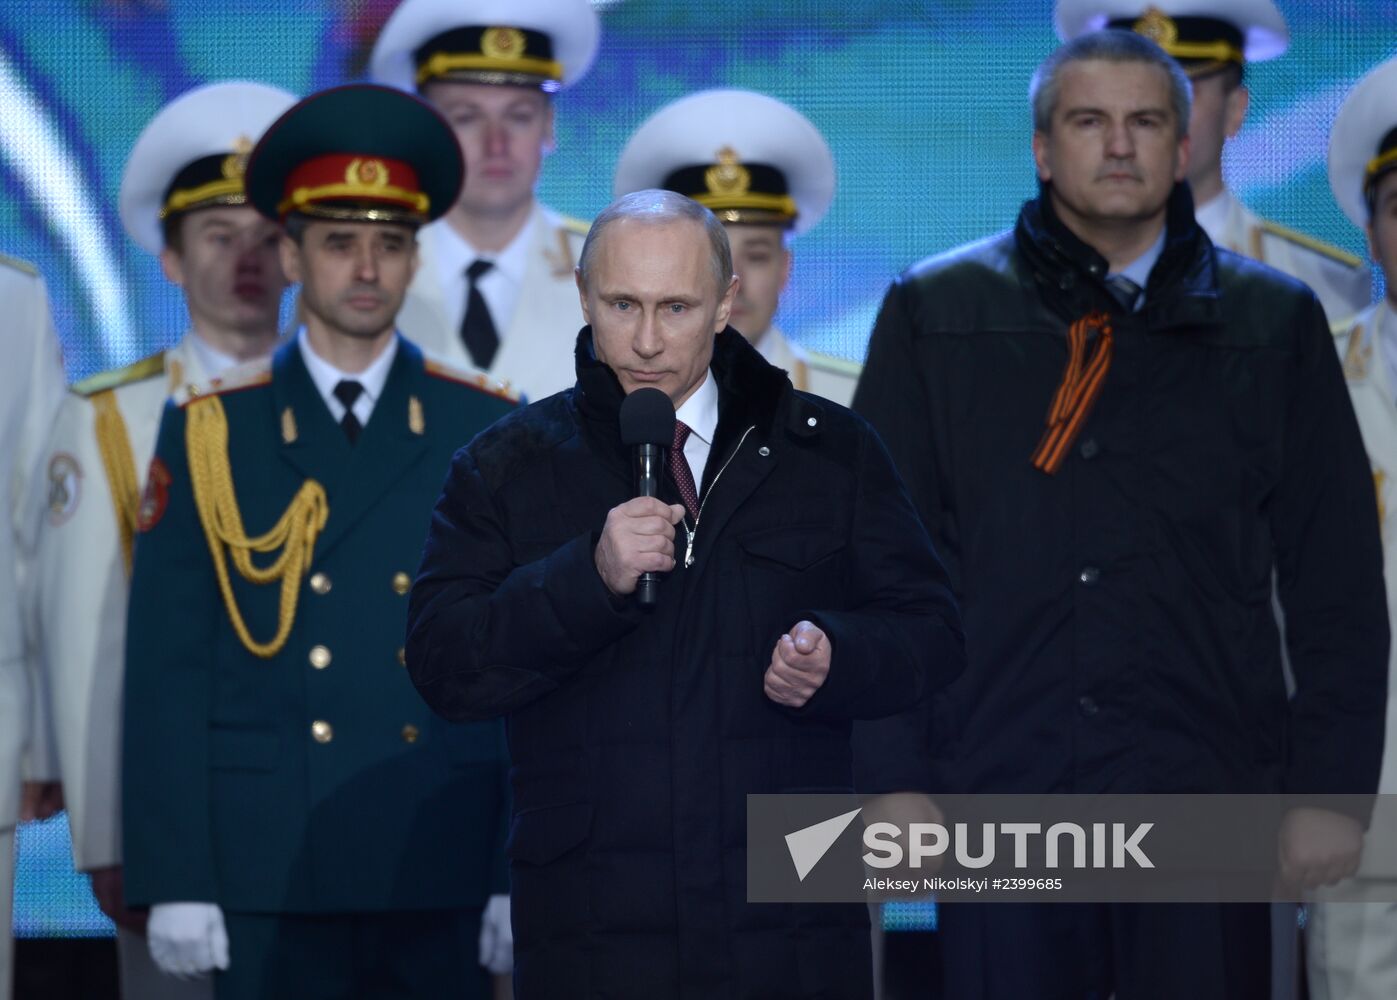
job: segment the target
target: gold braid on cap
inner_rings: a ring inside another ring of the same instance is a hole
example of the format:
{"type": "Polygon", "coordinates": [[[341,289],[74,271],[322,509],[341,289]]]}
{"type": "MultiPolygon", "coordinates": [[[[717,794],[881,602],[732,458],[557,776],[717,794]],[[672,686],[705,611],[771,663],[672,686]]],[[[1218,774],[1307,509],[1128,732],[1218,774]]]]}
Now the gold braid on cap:
{"type": "Polygon", "coordinates": [[[312,557],[315,540],[328,519],[328,503],[324,489],[316,480],[306,480],[274,527],[265,534],[251,539],[246,535],[234,491],[227,447],[228,431],[224,408],[218,396],[207,396],[187,405],[186,441],[195,505],[208,542],[223,599],[236,633],[247,650],[259,658],[270,659],[284,647],[294,621],[301,581],[312,557]],[[258,585],[281,581],[281,595],[277,632],[268,643],[254,641],[236,603],[227,567],[225,545],[241,578],[258,585]],[[271,565],[262,569],[253,564],[251,552],[265,553],[282,549],[271,565]]]}
{"type": "Polygon", "coordinates": [[[203,205],[246,205],[245,184],[246,167],[252,148],[252,142],[245,137],[239,137],[231,153],[224,158],[221,165],[221,177],[190,189],[177,189],[171,192],[159,213],[159,218],[163,220],[173,213],[203,205]]]}
{"type": "Polygon", "coordinates": [[[1242,51],[1224,40],[1197,42],[1180,41],[1177,23],[1157,7],[1150,6],[1130,27],[1133,31],[1155,42],[1168,54],[1176,59],[1204,60],[1227,63],[1245,64],[1245,57],[1242,51]]]}
{"type": "Polygon", "coordinates": [[[141,488],[125,421],[117,405],[114,389],[96,393],[91,399],[95,412],[95,431],[100,455],[112,497],[124,567],[129,578],[132,569],[133,541],[137,529],[139,508],[141,501],[141,488]]]}
{"type": "Polygon", "coordinates": [[[1371,183],[1374,177],[1380,172],[1391,166],[1397,165],[1397,146],[1375,157],[1367,163],[1366,172],[1367,183],[1371,183]]]}

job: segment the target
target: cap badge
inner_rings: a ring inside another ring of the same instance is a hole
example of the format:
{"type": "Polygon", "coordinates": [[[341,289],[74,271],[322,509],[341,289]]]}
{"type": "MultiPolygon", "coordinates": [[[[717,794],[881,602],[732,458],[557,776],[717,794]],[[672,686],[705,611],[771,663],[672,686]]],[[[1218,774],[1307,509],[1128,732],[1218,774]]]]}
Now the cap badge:
{"type": "Polygon", "coordinates": [[[526,40],[522,31],[511,27],[491,27],[481,34],[481,51],[485,56],[496,59],[522,59],[525,54],[526,40]]]}
{"type": "Polygon", "coordinates": [[[387,166],[382,160],[374,159],[354,159],[347,166],[345,176],[345,182],[351,185],[370,188],[387,188],[389,181],[389,170],[387,166]]]}
{"type": "Polygon", "coordinates": [[[233,144],[232,151],[223,161],[221,165],[221,174],[226,179],[241,182],[245,176],[248,159],[253,148],[253,142],[246,136],[239,136],[233,144]]]}
{"type": "Polygon", "coordinates": [[[1176,22],[1157,7],[1152,6],[1147,8],[1143,14],[1132,26],[1133,31],[1153,41],[1163,48],[1167,48],[1178,41],[1178,28],[1176,22]]]}
{"type": "Polygon", "coordinates": [[[718,163],[706,169],[704,177],[709,194],[730,196],[746,194],[750,186],[750,172],[739,163],[736,151],[725,145],[717,151],[718,163]]]}

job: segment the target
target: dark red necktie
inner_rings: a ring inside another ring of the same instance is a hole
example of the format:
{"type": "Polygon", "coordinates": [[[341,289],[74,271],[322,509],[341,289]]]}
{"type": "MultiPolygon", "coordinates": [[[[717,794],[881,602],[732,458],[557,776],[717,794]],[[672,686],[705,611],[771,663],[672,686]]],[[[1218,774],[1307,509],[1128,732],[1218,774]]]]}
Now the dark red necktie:
{"type": "Polygon", "coordinates": [[[691,431],[691,427],[676,419],[673,444],[669,456],[669,468],[690,516],[697,520],[699,509],[699,500],[692,473],[684,453],[684,445],[691,431]]]}

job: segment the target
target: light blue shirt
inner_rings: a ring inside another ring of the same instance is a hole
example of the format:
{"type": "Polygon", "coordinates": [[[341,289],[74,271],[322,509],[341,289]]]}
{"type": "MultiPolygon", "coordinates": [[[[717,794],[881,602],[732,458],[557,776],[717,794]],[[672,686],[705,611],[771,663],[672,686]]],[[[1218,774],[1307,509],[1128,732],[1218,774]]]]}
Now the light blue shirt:
{"type": "Polygon", "coordinates": [[[1163,227],[1155,242],[1140,256],[1119,271],[1111,272],[1107,277],[1108,282],[1112,277],[1121,276],[1128,278],[1140,287],[1141,291],[1131,311],[1138,311],[1144,304],[1144,292],[1151,272],[1161,255],[1164,247],[1167,233],[1167,227],[1163,227]]]}

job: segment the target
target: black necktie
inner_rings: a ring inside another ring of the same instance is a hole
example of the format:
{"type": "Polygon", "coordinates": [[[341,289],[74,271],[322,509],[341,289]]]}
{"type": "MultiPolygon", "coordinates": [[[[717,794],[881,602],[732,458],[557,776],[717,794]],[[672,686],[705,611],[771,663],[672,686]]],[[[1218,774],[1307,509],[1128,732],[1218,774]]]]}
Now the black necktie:
{"type": "Polygon", "coordinates": [[[494,266],[492,261],[477,259],[467,269],[468,292],[466,310],[461,323],[460,335],[466,349],[477,368],[488,369],[499,347],[499,338],[486,302],[478,287],[478,280],[494,266]]]}
{"type": "Polygon", "coordinates": [[[362,429],[362,425],[353,411],[354,404],[363,392],[363,386],[359,381],[345,379],[338,382],[332,392],[345,408],[345,413],[340,422],[342,428],[351,445],[355,444],[362,429]]]}
{"type": "Polygon", "coordinates": [[[1122,274],[1117,274],[1107,278],[1107,284],[1113,295],[1123,308],[1128,312],[1135,311],[1141,291],[1141,286],[1128,277],[1122,274]]]}

